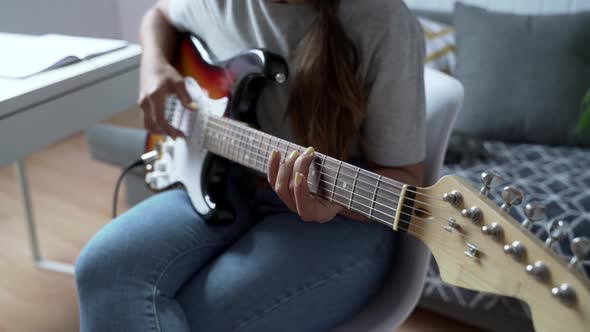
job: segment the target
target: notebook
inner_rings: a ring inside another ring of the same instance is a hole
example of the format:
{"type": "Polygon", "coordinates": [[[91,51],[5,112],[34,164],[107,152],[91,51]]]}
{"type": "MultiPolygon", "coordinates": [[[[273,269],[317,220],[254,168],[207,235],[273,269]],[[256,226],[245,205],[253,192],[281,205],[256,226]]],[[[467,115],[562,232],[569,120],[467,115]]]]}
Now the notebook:
{"type": "Polygon", "coordinates": [[[91,38],[52,34],[37,36],[0,33],[0,73],[0,77],[9,78],[23,78],[55,68],[63,66],[122,48],[127,47],[127,42],[120,40],[91,38]]]}

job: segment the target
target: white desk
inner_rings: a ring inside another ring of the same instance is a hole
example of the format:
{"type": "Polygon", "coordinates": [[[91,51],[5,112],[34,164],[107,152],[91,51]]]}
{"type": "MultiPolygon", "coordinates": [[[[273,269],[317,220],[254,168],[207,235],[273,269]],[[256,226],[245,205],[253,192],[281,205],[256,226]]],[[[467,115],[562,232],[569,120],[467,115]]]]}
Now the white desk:
{"type": "Polygon", "coordinates": [[[0,167],[16,162],[18,169],[23,201],[34,259],[40,267],[61,272],[73,273],[72,265],[44,260],[39,249],[26,172],[23,159],[31,154],[68,137],[77,132],[135,105],[137,100],[138,88],[139,65],[141,50],[138,45],[131,45],[126,48],[61,68],[42,73],[25,79],[8,79],[0,78],[0,167]]]}

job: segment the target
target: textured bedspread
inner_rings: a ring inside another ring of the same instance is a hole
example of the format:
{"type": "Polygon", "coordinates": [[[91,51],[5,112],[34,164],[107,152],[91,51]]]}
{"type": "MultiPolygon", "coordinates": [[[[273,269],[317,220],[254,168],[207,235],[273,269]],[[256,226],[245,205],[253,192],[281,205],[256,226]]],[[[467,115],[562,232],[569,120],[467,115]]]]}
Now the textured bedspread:
{"type": "MultiPolygon", "coordinates": [[[[556,245],[555,250],[568,262],[571,257],[570,241],[579,236],[590,236],[590,150],[567,147],[554,147],[524,144],[511,144],[499,142],[483,142],[484,152],[470,160],[463,159],[459,164],[447,164],[444,169],[444,174],[455,174],[471,180],[479,189],[480,185],[479,179],[481,172],[490,169],[496,170],[503,178],[499,186],[492,190],[493,199],[501,203],[500,191],[505,184],[513,184],[525,192],[525,202],[542,201],[547,207],[547,220],[538,223],[533,226],[532,232],[544,241],[547,236],[546,225],[552,219],[564,220],[569,225],[568,238],[556,245]]],[[[511,313],[525,316],[529,315],[527,307],[518,301],[513,299],[461,289],[441,283],[434,261],[430,267],[424,292],[424,297],[437,299],[464,307],[488,310],[502,306],[511,313]]],[[[519,222],[524,219],[523,206],[511,209],[511,213],[519,222]]],[[[583,264],[584,273],[590,277],[590,261],[588,258],[583,264]]]]}

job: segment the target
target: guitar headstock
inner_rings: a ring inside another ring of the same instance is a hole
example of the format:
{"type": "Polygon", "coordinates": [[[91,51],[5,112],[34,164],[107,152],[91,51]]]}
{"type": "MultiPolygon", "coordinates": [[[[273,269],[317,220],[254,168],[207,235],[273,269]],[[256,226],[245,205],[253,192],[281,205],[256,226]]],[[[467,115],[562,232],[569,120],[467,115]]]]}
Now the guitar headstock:
{"type": "Polygon", "coordinates": [[[525,205],[526,220],[520,225],[509,213],[509,209],[524,202],[524,194],[512,186],[505,187],[502,194],[504,204],[500,207],[488,198],[489,188],[497,174],[491,172],[482,173],[483,189],[477,190],[467,181],[457,176],[445,176],[433,187],[417,189],[414,206],[415,210],[408,232],[423,241],[430,248],[439,267],[441,278],[444,282],[460,287],[518,298],[529,304],[536,331],[554,331],[565,328],[569,331],[586,331],[590,323],[590,285],[584,275],[577,268],[577,264],[590,252],[590,244],[587,238],[579,238],[572,242],[572,250],[576,255],[569,264],[553,251],[552,245],[566,234],[565,223],[556,220],[548,226],[549,237],[545,243],[529,232],[530,226],[544,217],[545,209],[540,203],[532,202],[525,205]]]}

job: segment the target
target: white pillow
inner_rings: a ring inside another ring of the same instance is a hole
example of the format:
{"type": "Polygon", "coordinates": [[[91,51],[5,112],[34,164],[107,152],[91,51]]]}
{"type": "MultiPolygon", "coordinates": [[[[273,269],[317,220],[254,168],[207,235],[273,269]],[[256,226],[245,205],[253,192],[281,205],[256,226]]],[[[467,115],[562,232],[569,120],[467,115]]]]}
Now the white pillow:
{"type": "Polygon", "coordinates": [[[456,53],[455,32],[454,27],[422,17],[417,17],[425,33],[426,47],[426,66],[449,74],[454,75],[457,62],[456,53]]]}

